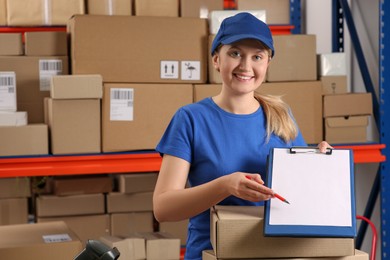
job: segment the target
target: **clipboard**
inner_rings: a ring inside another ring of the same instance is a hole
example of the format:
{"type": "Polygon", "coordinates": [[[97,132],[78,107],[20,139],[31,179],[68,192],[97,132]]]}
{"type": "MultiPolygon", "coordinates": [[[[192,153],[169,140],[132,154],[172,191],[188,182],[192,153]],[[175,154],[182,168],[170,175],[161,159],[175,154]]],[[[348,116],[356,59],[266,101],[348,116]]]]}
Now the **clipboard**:
{"type": "Polygon", "coordinates": [[[265,202],[264,227],[264,236],[328,237],[356,237],[356,219],[353,154],[351,149],[328,149],[327,153],[320,153],[317,148],[303,147],[294,147],[292,148],[273,148],[268,157],[266,185],[287,199],[290,203],[289,205],[277,199],[271,199],[265,202]]]}

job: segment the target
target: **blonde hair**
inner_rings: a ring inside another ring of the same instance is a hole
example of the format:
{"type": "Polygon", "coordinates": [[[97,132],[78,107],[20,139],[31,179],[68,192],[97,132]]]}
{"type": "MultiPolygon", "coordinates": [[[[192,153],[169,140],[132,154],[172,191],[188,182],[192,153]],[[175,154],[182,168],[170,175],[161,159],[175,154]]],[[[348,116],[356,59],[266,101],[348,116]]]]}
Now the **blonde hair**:
{"type": "Polygon", "coordinates": [[[266,117],[267,121],[266,132],[267,130],[267,139],[268,141],[272,133],[283,139],[286,143],[296,138],[298,134],[298,129],[296,124],[289,112],[289,107],[281,98],[277,96],[265,95],[260,95],[255,93],[255,99],[259,102],[262,107],[266,117]]]}

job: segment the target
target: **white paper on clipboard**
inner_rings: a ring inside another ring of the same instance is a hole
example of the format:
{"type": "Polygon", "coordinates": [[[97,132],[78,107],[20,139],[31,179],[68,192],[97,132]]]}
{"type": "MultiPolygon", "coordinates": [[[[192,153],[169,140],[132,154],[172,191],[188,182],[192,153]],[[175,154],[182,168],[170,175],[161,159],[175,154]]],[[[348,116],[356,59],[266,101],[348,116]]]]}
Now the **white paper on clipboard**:
{"type": "MultiPolygon", "coordinates": [[[[271,175],[267,181],[267,185],[290,202],[290,205],[284,203],[277,199],[271,199],[268,203],[268,226],[275,226],[286,227],[286,231],[291,227],[298,227],[302,226],[307,227],[350,227],[354,228],[355,222],[354,194],[353,185],[353,163],[351,163],[351,151],[346,149],[344,150],[332,150],[332,154],[322,154],[316,149],[303,149],[296,153],[291,153],[290,149],[280,148],[274,148],[273,153],[271,167],[267,174],[271,175]]],[[[321,235],[321,228],[316,231],[321,235]]]]}

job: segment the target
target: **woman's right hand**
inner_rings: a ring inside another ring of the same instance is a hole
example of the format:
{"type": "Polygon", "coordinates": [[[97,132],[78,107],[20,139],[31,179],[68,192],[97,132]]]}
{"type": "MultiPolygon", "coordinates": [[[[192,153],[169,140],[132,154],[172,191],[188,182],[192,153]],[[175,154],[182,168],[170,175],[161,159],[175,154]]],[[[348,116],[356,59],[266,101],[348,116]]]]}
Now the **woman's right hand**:
{"type": "Polygon", "coordinates": [[[254,173],[235,172],[231,174],[223,177],[227,179],[227,188],[230,194],[239,198],[250,201],[255,202],[267,200],[273,197],[274,192],[268,187],[264,186],[264,182],[261,178],[260,174],[254,173]]]}

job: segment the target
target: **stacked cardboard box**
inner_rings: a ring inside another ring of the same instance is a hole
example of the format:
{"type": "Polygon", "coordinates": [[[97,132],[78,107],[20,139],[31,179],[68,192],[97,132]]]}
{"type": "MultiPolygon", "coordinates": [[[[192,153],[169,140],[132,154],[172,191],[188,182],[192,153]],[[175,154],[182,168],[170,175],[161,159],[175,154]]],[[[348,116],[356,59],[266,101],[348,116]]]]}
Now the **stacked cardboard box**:
{"type": "Polygon", "coordinates": [[[309,259],[317,257],[325,257],[331,259],[368,259],[368,254],[358,251],[355,255],[354,242],[354,238],[323,238],[291,237],[265,237],[263,233],[264,219],[264,207],[228,206],[214,206],[211,211],[211,242],[213,247],[213,251],[203,252],[203,259],[261,259],[266,259],[275,258],[282,259],[287,258],[292,259],[296,258],[303,259],[301,258],[309,259]]]}
{"type": "Polygon", "coordinates": [[[118,188],[118,192],[109,193],[107,196],[107,211],[110,215],[111,221],[111,235],[125,237],[136,232],[152,232],[156,229],[154,228],[153,207],[153,192],[157,178],[157,173],[134,173],[130,174],[125,174],[117,175],[118,188]]]}
{"type": "Polygon", "coordinates": [[[28,222],[28,199],[31,197],[30,180],[29,178],[19,177],[21,178],[0,178],[0,207],[1,211],[0,220],[0,225],[21,224],[28,222]]]}
{"type": "Polygon", "coordinates": [[[88,14],[97,15],[132,15],[132,5],[133,1],[125,0],[109,0],[111,1],[103,0],[88,0],[86,1],[87,7],[87,12],[88,14]]]}

